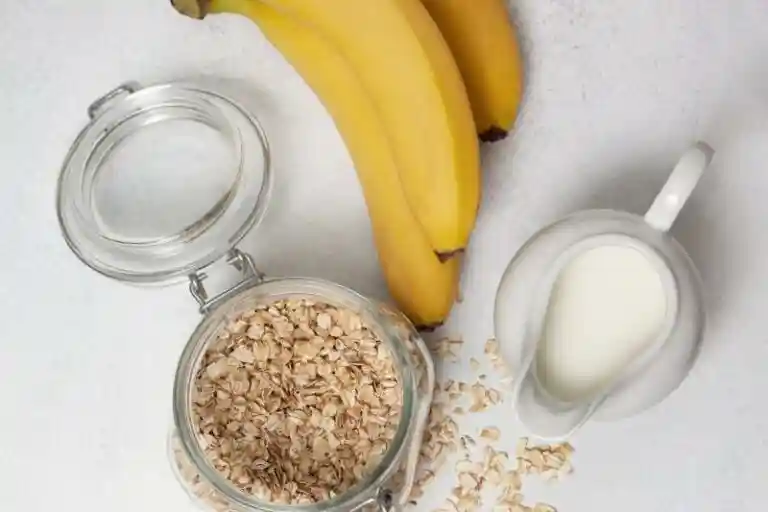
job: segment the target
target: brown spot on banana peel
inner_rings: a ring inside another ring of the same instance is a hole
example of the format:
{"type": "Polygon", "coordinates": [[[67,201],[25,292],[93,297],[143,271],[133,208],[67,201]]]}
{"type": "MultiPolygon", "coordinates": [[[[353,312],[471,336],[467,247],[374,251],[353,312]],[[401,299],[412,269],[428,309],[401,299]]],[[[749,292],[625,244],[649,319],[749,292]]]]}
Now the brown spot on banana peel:
{"type": "Polygon", "coordinates": [[[198,19],[202,19],[209,13],[210,0],[170,0],[173,7],[180,13],[191,18],[198,19]]]}
{"type": "Polygon", "coordinates": [[[497,126],[491,126],[490,128],[484,131],[479,134],[479,138],[481,142],[496,142],[502,140],[507,137],[508,131],[504,129],[497,126]]]}
{"type": "Polygon", "coordinates": [[[441,252],[435,251],[435,253],[441,263],[444,263],[455,257],[463,256],[464,251],[463,247],[462,249],[458,249],[446,252],[441,252]]]}

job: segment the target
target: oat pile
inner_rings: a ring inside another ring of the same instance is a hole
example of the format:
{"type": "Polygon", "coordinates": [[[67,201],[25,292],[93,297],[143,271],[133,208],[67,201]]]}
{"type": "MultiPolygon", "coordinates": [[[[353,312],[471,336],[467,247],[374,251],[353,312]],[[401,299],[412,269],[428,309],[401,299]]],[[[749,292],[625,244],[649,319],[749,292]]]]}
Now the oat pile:
{"type": "MultiPolygon", "coordinates": [[[[472,413],[482,413],[503,401],[502,393],[486,384],[488,376],[480,372],[482,366],[476,358],[470,358],[469,365],[473,372],[478,374],[476,382],[472,383],[450,380],[436,383],[434,400],[420,453],[419,470],[410,498],[411,510],[426,510],[418,503],[425,489],[433,483],[450,458],[456,459],[453,468],[454,487],[447,495],[443,505],[432,512],[474,512],[478,510],[491,510],[495,512],[557,512],[554,506],[540,502],[526,505],[523,493],[524,478],[535,477],[548,481],[559,480],[572,472],[571,456],[574,450],[569,443],[533,446],[526,437],[517,441],[512,462],[508,453],[495,447],[502,442],[502,432],[497,426],[489,425],[471,433],[463,432],[458,422],[462,416],[472,413]]],[[[453,363],[460,362],[461,341],[446,338],[429,343],[437,363],[442,362],[453,363]]],[[[498,341],[491,339],[485,343],[484,353],[501,383],[511,383],[511,371],[500,355],[498,341]]]]}
{"type": "Polygon", "coordinates": [[[193,419],[202,448],[215,468],[241,490],[261,500],[283,504],[309,504],[329,499],[355,485],[377,466],[395,436],[400,417],[403,394],[391,353],[372,330],[353,311],[305,299],[294,299],[258,307],[233,319],[205,354],[195,380],[192,401],[193,419]]]}

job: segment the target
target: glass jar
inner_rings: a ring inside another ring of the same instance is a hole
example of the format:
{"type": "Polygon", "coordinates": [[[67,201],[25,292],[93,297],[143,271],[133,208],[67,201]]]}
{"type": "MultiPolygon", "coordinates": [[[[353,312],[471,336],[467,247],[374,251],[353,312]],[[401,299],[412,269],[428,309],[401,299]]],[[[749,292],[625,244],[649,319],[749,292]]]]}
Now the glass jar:
{"type": "Polygon", "coordinates": [[[235,247],[242,237],[263,218],[271,184],[269,146],[258,121],[234,100],[212,89],[189,83],[173,83],[144,87],[132,82],[112,90],[88,108],[90,123],[80,132],[64,162],[58,184],[57,211],[64,238],[77,257],[94,270],[120,281],[141,284],[167,283],[185,279],[203,317],[187,343],[177,367],[173,392],[173,425],[168,442],[173,469],[190,496],[207,511],[347,511],[363,509],[395,510],[407,501],[413,483],[420,446],[431,403],[435,377],[431,356],[420,336],[404,315],[387,305],[362,296],[340,285],[318,279],[298,278],[267,279],[257,268],[252,258],[235,247]],[[229,318],[245,309],[283,299],[304,297],[355,311],[391,351],[403,390],[403,403],[397,432],[378,466],[356,486],[334,498],[317,504],[289,506],[260,502],[240,491],[220,474],[206,458],[192,424],[191,393],[201,358],[229,318]],[[217,293],[209,294],[205,281],[211,274],[227,274],[221,267],[235,268],[237,279],[217,293]]]}
{"type": "Polygon", "coordinates": [[[195,331],[181,356],[174,383],[174,430],[171,436],[172,452],[180,480],[192,497],[215,510],[270,511],[352,511],[374,504],[384,510],[390,510],[399,502],[405,501],[409,493],[407,482],[412,480],[424,425],[428,414],[434,377],[429,354],[419,336],[402,314],[339,285],[316,279],[288,278],[262,281],[219,300],[195,331]],[[331,500],[308,506],[280,506],[258,501],[243,494],[207,462],[192,421],[191,408],[195,377],[206,349],[218,340],[217,336],[230,320],[239,313],[283,299],[298,298],[320,300],[337,307],[347,308],[357,313],[391,351],[403,390],[403,403],[397,432],[381,463],[357,486],[331,500]],[[403,469],[404,475],[396,475],[403,469]]]}

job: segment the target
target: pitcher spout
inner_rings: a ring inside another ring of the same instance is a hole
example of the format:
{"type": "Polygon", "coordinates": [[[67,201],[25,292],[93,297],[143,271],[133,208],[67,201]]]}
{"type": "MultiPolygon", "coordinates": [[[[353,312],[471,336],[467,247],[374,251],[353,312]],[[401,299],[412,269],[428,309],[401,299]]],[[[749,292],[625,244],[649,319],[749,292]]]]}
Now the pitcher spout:
{"type": "Polygon", "coordinates": [[[515,390],[516,407],[518,418],[527,429],[538,437],[553,441],[563,440],[573,435],[592,415],[598,407],[600,399],[593,400],[588,402],[564,402],[553,397],[537,382],[536,378],[530,368],[518,383],[515,390]]]}

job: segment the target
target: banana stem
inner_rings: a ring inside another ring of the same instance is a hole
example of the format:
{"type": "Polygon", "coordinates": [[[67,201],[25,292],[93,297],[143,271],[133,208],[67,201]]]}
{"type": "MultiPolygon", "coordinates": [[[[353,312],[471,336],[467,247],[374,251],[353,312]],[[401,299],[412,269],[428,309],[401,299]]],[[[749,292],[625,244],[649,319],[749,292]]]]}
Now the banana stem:
{"type": "Polygon", "coordinates": [[[490,143],[499,141],[504,139],[508,136],[508,131],[500,127],[494,125],[486,130],[479,134],[479,138],[481,142],[488,142],[490,143]]]}

